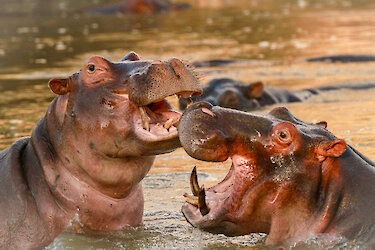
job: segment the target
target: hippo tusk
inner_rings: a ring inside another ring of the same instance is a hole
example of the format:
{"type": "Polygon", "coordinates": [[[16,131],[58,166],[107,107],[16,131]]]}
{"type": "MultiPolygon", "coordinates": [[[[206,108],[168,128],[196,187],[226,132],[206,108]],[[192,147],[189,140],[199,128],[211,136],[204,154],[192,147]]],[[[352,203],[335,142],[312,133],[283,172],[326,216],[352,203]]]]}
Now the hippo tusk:
{"type": "Polygon", "coordinates": [[[186,193],[183,196],[186,198],[186,202],[197,207],[198,207],[198,197],[190,195],[186,193]]]}
{"type": "Polygon", "coordinates": [[[210,209],[207,205],[205,199],[205,190],[203,184],[202,187],[199,192],[198,201],[198,207],[202,215],[203,216],[207,215],[210,211],[210,209]]]}
{"type": "Polygon", "coordinates": [[[174,121],[172,125],[176,127],[178,126],[179,120],[175,120],[177,121],[174,121]]]}
{"type": "Polygon", "coordinates": [[[172,125],[173,123],[173,119],[170,119],[166,121],[164,125],[164,128],[168,130],[172,125]]]}
{"type": "Polygon", "coordinates": [[[199,196],[200,188],[198,182],[196,168],[196,167],[195,165],[191,173],[190,180],[190,184],[192,192],[194,196],[199,196]]]}
{"type": "Polygon", "coordinates": [[[192,105],[190,104],[193,104],[193,102],[191,98],[187,98],[187,107],[185,108],[187,108],[192,105]]]}
{"type": "Polygon", "coordinates": [[[142,123],[143,128],[148,131],[150,130],[149,122],[147,114],[145,109],[143,108],[145,107],[139,107],[140,111],[140,112],[142,123]]]}

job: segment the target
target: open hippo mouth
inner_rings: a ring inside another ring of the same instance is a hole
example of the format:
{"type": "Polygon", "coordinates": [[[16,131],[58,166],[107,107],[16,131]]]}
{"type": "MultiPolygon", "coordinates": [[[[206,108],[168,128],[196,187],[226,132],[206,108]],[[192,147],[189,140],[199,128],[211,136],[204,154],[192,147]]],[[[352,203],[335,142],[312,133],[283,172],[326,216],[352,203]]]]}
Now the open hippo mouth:
{"type": "MultiPolygon", "coordinates": [[[[172,105],[165,99],[151,103],[144,106],[139,107],[142,128],[144,132],[148,132],[156,136],[177,136],[177,127],[178,122],[182,115],[182,113],[174,109],[172,105]]],[[[185,91],[174,94],[177,98],[188,98],[194,95],[199,95],[201,92],[185,91]]]]}
{"type": "Polygon", "coordinates": [[[189,66],[175,58],[164,62],[160,61],[154,61],[142,68],[138,69],[138,72],[133,72],[128,81],[129,85],[129,100],[139,107],[139,111],[140,119],[137,125],[138,134],[142,137],[144,141],[159,141],[168,140],[172,138],[176,138],[178,134],[176,126],[182,114],[174,109],[170,103],[165,99],[170,96],[177,96],[177,98],[187,98],[201,94],[202,90],[195,72],[191,70],[189,66]]]}
{"type": "MultiPolygon", "coordinates": [[[[240,111],[226,109],[203,102],[199,102],[190,106],[183,115],[178,127],[181,144],[189,155],[199,160],[221,162],[231,158],[232,165],[227,175],[221,182],[214,186],[206,189],[198,184],[196,168],[192,171],[190,178],[190,184],[193,195],[185,194],[187,203],[181,209],[187,221],[195,227],[214,233],[222,233],[229,236],[242,235],[247,233],[246,228],[240,226],[244,205],[247,210],[257,209],[255,205],[256,193],[267,187],[269,169],[263,166],[264,159],[260,159],[254,152],[265,150],[262,143],[262,135],[269,134],[272,122],[264,117],[256,117],[240,111]]],[[[267,226],[261,224],[260,231],[267,232],[267,226]]]]}
{"type": "Polygon", "coordinates": [[[246,234],[238,231],[238,228],[236,220],[236,213],[238,212],[241,205],[244,194],[244,189],[249,195],[250,190],[256,189],[256,171],[255,167],[250,165],[247,159],[237,156],[232,157],[233,162],[229,172],[223,180],[217,184],[209,188],[205,189],[203,184],[201,187],[198,183],[196,168],[195,166],[190,177],[190,184],[193,195],[185,193],[186,203],[182,208],[183,214],[189,223],[196,227],[200,228],[213,233],[223,233],[228,236],[232,236],[246,234]]]}
{"type": "Polygon", "coordinates": [[[190,185],[193,196],[186,193],[184,195],[186,202],[190,205],[185,205],[182,210],[184,215],[189,222],[194,225],[194,222],[189,220],[191,219],[195,220],[199,219],[203,220],[203,217],[210,213],[215,214],[220,213],[217,208],[219,208],[219,204],[223,204],[227,202],[232,190],[233,186],[233,164],[231,169],[223,181],[212,187],[205,190],[204,185],[200,186],[198,183],[198,179],[197,176],[196,167],[193,168],[190,178],[190,185]]]}

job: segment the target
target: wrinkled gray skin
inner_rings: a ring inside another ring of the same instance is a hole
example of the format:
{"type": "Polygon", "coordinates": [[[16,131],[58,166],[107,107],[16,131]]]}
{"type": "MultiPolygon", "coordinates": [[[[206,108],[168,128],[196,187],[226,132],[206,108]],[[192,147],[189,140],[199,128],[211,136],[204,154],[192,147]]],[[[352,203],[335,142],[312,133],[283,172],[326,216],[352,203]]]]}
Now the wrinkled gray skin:
{"type": "Polygon", "coordinates": [[[203,216],[198,205],[188,201],[183,207],[182,211],[187,220],[193,226],[212,233],[222,233],[229,236],[242,235],[259,232],[268,233],[266,244],[292,246],[321,234],[337,237],[345,237],[350,240],[357,240],[369,247],[375,247],[375,170],[374,163],[328,131],[325,122],[314,124],[304,122],[296,118],[285,108],[275,108],[266,116],[258,116],[243,112],[211,105],[203,102],[192,104],[184,113],[178,127],[181,144],[190,156],[205,161],[223,161],[232,158],[232,166],[228,174],[222,182],[206,190],[205,197],[209,212],[203,216]]]}
{"type": "MultiPolygon", "coordinates": [[[[226,78],[222,78],[218,79],[215,79],[207,83],[203,90],[203,94],[200,96],[194,96],[190,99],[194,102],[204,101],[213,105],[245,111],[251,111],[266,106],[281,103],[300,102],[309,98],[314,95],[318,94],[322,91],[326,91],[342,89],[351,89],[355,90],[366,89],[375,87],[375,83],[364,83],[349,85],[324,86],[316,88],[297,90],[293,91],[276,87],[263,86],[265,85],[261,82],[245,83],[226,78]]],[[[182,98],[179,100],[180,110],[184,110],[187,106],[187,98],[182,98]]]]}
{"type": "Polygon", "coordinates": [[[8,148],[0,152],[0,249],[28,249],[47,245],[63,231],[96,234],[120,230],[141,225],[143,213],[143,195],[141,182],[153,164],[155,155],[172,151],[180,146],[175,125],[164,129],[163,124],[170,120],[176,123],[182,114],[175,111],[164,98],[175,93],[188,95],[202,91],[194,74],[179,60],[175,58],[165,62],[157,61],[142,61],[136,53],[131,52],[119,62],[111,62],[101,57],[94,56],[88,59],[80,72],[64,79],[52,79],[49,83],[51,90],[58,95],[51,103],[45,115],[36,126],[31,137],[19,139],[8,148]],[[146,113],[143,117],[148,121],[149,128],[145,129],[142,122],[141,109],[146,113]]]}

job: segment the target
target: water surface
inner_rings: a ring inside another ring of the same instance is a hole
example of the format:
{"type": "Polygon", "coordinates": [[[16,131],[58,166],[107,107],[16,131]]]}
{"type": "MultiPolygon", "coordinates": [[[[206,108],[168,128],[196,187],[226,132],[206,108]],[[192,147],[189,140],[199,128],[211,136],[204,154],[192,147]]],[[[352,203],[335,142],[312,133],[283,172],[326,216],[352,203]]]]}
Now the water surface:
{"type": "MultiPolygon", "coordinates": [[[[54,96],[48,89],[47,83],[49,78],[67,76],[79,70],[86,58],[92,55],[100,55],[112,60],[118,60],[130,50],[136,51],[145,59],[166,59],[172,57],[182,58],[187,62],[212,59],[238,59],[247,60],[221,67],[196,69],[201,76],[203,84],[216,77],[228,77],[245,81],[261,80],[268,85],[297,89],[331,84],[352,83],[375,80],[375,63],[364,63],[348,64],[306,63],[305,58],[338,54],[375,54],[374,40],[375,30],[375,1],[331,1],[283,0],[278,1],[244,0],[235,1],[217,0],[213,1],[189,0],[194,8],[182,12],[143,16],[87,16],[84,11],[106,1],[37,1],[19,0],[10,2],[2,0],[0,20],[0,149],[9,146],[17,137],[28,136],[54,96]]],[[[189,172],[197,164],[200,181],[208,187],[223,179],[231,163],[209,163],[193,160],[181,148],[172,153],[158,156],[154,166],[144,181],[145,199],[144,227],[110,237],[96,238],[62,233],[47,249],[204,249],[263,248],[264,235],[260,234],[232,238],[201,232],[187,224],[180,212],[184,193],[189,191],[189,172]]],[[[311,122],[327,121],[329,130],[346,141],[371,159],[375,159],[375,90],[363,91],[342,90],[329,92],[314,97],[305,102],[284,105],[300,119],[311,122]]],[[[328,239],[338,246],[360,246],[360,243],[349,243],[339,239],[328,239]]],[[[321,246],[319,241],[311,240],[304,248],[321,246]]],[[[264,114],[273,108],[268,107],[255,113],[264,114]]],[[[177,101],[170,97],[172,103],[176,105],[177,101]]]]}

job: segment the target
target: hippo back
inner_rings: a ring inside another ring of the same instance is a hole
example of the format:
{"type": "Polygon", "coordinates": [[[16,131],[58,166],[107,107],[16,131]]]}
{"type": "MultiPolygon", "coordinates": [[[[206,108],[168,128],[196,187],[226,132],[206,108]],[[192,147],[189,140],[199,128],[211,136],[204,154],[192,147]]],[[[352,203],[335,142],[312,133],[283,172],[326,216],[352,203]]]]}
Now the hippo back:
{"type": "Polygon", "coordinates": [[[40,229],[44,228],[42,225],[43,223],[38,216],[37,207],[28,186],[23,167],[24,163],[24,152],[26,147],[30,141],[30,137],[26,137],[18,140],[8,148],[0,152],[0,237],[0,249],[13,249],[17,246],[23,246],[23,248],[30,248],[35,247],[29,244],[39,237],[40,243],[46,240],[41,236],[48,233],[43,233],[43,230],[29,230],[36,227],[40,229]]]}

